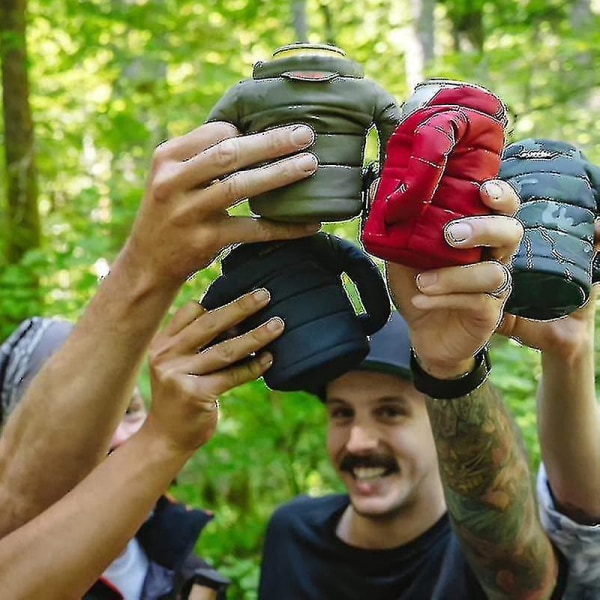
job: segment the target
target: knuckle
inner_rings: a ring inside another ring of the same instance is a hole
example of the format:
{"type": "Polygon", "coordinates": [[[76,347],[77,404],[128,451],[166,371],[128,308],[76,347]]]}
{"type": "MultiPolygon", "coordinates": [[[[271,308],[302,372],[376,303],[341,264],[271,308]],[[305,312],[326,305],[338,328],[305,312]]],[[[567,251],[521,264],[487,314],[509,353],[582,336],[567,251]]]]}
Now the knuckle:
{"type": "Polygon", "coordinates": [[[247,197],[247,189],[246,180],[243,173],[236,173],[228,177],[221,182],[224,189],[224,195],[229,198],[239,199],[247,197]]]}
{"type": "Polygon", "coordinates": [[[172,169],[162,168],[155,173],[150,186],[152,195],[157,201],[162,202],[166,200],[173,192],[175,188],[172,169]]]}
{"type": "Polygon", "coordinates": [[[172,152],[172,149],[175,144],[175,140],[167,140],[155,148],[152,158],[152,166],[156,168],[165,162],[168,161],[172,152]]]}
{"type": "Polygon", "coordinates": [[[215,162],[217,163],[218,167],[226,171],[233,170],[238,164],[240,152],[239,148],[239,144],[236,139],[227,138],[214,146],[215,162]]]}
{"type": "Polygon", "coordinates": [[[230,341],[225,341],[227,342],[223,342],[216,347],[217,355],[220,361],[224,364],[230,364],[236,361],[237,357],[233,345],[230,341]]]}

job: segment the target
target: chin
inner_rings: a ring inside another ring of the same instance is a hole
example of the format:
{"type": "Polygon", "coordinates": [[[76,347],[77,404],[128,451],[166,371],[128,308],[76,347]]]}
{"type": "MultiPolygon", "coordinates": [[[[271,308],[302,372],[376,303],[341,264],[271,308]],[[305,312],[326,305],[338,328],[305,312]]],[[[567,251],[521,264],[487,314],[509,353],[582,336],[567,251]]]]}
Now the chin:
{"type": "Polygon", "coordinates": [[[403,512],[404,505],[401,501],[382,498],[372,498],[368,499],[351,497],[351,503],[355,513],[364,518],[376,521],[388,521],[394,519],[403,512]]]}

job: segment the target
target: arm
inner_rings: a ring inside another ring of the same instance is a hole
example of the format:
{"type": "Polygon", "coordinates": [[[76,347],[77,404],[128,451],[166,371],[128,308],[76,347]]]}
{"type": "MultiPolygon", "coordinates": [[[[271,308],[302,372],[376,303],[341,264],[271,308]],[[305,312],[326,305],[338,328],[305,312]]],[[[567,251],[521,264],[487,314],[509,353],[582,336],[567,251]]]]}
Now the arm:
{"type": "MultiPolygon", "coordinates": [[[[433,428],[449,513],[460,541],[476,575],[490,598],[521,599],[550,598],[556,583],[558,565],[551,546],[537,518],[526,458],[520,449],[516,432],[502,403],[486,382],[466,395],[449,400],[429,399],[427,404],[433,428]]],[[[448,243],[458,247],[487,246],[491,260],[462,267],[451,267],[418,274],[413,270],[393,264],[386,265],[393,299],[409,323],[411,340],[422,369],[431,376],[443,381],[457,378],[473,369],[475,355],[489,340],[497,326],[509,288],[509,273],[504,266],[518,246],[523,229],[515,219],[498,214],[488,216],[462,219],[449,225],[447,233],[448,243]]],[[[483,187],[482,200],[495,212],[509,214],[514,211],[517,201],[510,187],[502,182],[499,190],[488,184],[483,187]]]]}
{"type": "Polygon", "coordinates": [[[255,136],[237,137],[237,131],[227,123],[212,123],[160,145],[154,155],[146,192],[130,236],[111,270],[65,345],[50,359],[32,383],[24,399],[7,424],[0,439],[0,537],[30,520],[64,495],[106,455],[111,438],[129,400],[147,346],[181,285],[191,273],[208,265],[221,249],[233,243],[292,238],[314,233],[316,228],[274,223],[246,217],[230,217],[226,209],[244,198],[300,179],[315,171],[315,157],[302,153],[257,169],[239,170],[283,156],[307,146],[312,140],[312,131],[302,126],[279,128],[255,136]]]}
{"type": "Polygon", "coordinates": [[[600,521],[600,409],[596,397],[595,382],[594,343],[595,316],[599,288],[595,285],[587,305],[564,318],[552,321],[530,321],[509,315],[505,316],[500,332],[528,346],[541,350],[542,377],[538,389],[538,431],[543,462],[557,506],[564,515],[581,524],[592,524],[600,521]]]}
{"type": "Polygon", "coordinates": [[[42,597],[47,600],[81,597],[135,534],[158,499],[194,452],[210,440],[217,427],[218,407],[215,401],[224,392],[259,376],[270,366],[271,355],[258,352],[282,332],[283,322],[275,319],[244,335],[210,346],[213,339],[268,303],[268,293],[261,298],[250,294],[225,307],[209,312],[192,303],[180,309],[164,332],[156,337],[151,352],[152,407],[148,419],[140,431],[107,458],[67,495],[42,514],[0,541],[0,587],[4,596],[16,600],[42,597]],[[245,364],[233,364],[255,352],[260,353],[245,364]]]}

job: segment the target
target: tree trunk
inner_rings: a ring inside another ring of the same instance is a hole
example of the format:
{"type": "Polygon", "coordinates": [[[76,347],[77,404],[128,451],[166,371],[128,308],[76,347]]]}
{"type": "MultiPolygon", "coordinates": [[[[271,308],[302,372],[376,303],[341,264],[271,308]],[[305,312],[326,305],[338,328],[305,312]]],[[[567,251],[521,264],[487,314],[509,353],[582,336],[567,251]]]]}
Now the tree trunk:
{"type": "Polygon", "coordinates": [[[29,100],[29,91],[25,28],[26,0],[0,0],[0,50],[5,132],[5,145],[8,209],[8,240],[6,252],[8,263],[17,263],[27,251],[40,246],[40,221],[37,200],[37,174],[35,165],[33,125],[29,100]]]}
{"type": "Polygon", "coordinates": [[[434,10],[435,0],[410,0],[411,22],[410,33],[407,37],[405,52],[406,57],[405,64],[406,79],[408,88],[413,89],[415,85],[425,79],[425,73],[434,56],[435,39],[434,32],[434,10]]]}
{"type": "Polygon", "coordinates": [[[308,29],[306,5],[306,0],[292,0],[293,24],[296,36],[296,41],[301,42],[308,42],[308,29]]]}
{"type": "Polygon", "coordinates": [[[450,2],[448,8],[448,16],[452,25],[452,35],[454,42],[456,52],[473,52],[482,53],[484,45],[485,37],[483,22],[483,6],[486,0],[473,0],[470,2],[450,2]]]}

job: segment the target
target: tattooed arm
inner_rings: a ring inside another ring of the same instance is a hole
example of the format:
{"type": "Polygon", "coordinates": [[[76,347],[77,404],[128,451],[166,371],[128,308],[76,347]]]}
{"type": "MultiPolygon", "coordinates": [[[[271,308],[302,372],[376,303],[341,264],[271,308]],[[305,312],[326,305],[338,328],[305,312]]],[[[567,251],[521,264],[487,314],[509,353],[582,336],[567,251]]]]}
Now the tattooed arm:
{"type": "MultiPolygon", "coordinates": [[[[503,405],[487,382],[478,387],[474,386],[463,392],[467,396],[444,400],[429,400],[428,404],[449,511],[465,553],[488,596],[494,599],[517,599],[538,600],[550,598],[556,585],[558,562],[536,516],[532,486],[525,457],[520,448],[518,435],[503,405]]],[[[511,283],[510,273],[505,266],[518,246],[522,235],[522,227],[516,219],[506,216],[513,213],[519,203],[511,187],[503,182],[492,181],[482,185],[481,198],[493,215],[460,219],[449,224],[444,234],[447,243],[458,248],[485,246],[489,260],[475,264],[449,267],[420,273],[399,265],[387,264],[388,281],[394,302],[409,324],[411,341],[421,369],[441,386],[474,370],[476,353],[488,342],[498,325],[511,283]]]]}
{"type": "Polygon", "coordinates": [[[538,520],[527,461],[521,446],[517,429],[494,388],[487,383],[464,397],[448,400],[428,399],[427,406],[436,443],[442,480],[449,514],[466,555],[483,587],[491,598],[536,599],[549,598],[556,579],[556,568],[547,568],[555,563],[553,549],[538,520]]]}

